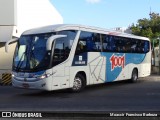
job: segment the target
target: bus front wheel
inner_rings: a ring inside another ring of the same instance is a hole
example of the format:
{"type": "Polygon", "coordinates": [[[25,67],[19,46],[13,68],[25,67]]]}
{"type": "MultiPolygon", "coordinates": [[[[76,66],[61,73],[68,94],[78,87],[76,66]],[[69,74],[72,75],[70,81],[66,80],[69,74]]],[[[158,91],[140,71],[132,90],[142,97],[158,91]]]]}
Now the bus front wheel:
{"type": "Polygon", "coordinates": [[[70,89],[74,92],[79,92],[83,90],[85,86],[85,79],[81,74],[77,74],[75,78],[74,77],[73,87],[70,89]]]}

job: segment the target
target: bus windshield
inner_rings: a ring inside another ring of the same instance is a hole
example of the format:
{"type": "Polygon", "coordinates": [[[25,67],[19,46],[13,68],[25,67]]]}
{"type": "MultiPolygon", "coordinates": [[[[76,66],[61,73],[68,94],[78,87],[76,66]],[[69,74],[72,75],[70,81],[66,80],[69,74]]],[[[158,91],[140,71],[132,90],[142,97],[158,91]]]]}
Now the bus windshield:
{"type": "Polygon", "coordinates": [[[35,71],[45,70],[49,68],[57,65],[64,61],[68,58],[72,45],[76,35],[77,31],[67,30],[66,31],[62,31],[51,33],[36,34],[30,35],[22,35],[19,40],[16,48],[14,57],[13,62],[13,70],[18,71],[26,72],[35,71]],[[54,35],[64,35],[68,36],[64,38],[59,38],[55,40],[52,44],[52,49],[51,51],[47,51],[46,47],[46,43],[49,37],[53,36],[54,35]]]}
{"type": "Polygon", "coordinates": [[[46,51],[46,43],[48,38],[54,34],[55,33],[47,33],[45,34],[41,34],[27,35],[21,36],[18,42],[15,52],[15,54],[13,62],[13,68],[17,70],[17,71],[21,70],[22,71],[26,71],[40,69],[44,69],[49,66],[50,60],[50,55],[48,51],[46,51]]]}

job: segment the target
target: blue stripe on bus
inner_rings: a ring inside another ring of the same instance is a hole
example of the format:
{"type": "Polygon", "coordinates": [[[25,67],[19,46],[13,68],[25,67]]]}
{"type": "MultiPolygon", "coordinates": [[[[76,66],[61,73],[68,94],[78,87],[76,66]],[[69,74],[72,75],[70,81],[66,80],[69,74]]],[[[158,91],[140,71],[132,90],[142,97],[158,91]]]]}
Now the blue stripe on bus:
{"type": "Polygon", "coordinates": [[[106,82],[111,82],[115,80],[119,75],[121,72],[123,68],[124,67],[129,64],[133,63],[134,64],[138,64],[142,63],[144,59],[146,54],[140,54],[136,53],[138,54],[122,53],[108,53],[102,52],[101,55],[106,57],[106,82]]]}

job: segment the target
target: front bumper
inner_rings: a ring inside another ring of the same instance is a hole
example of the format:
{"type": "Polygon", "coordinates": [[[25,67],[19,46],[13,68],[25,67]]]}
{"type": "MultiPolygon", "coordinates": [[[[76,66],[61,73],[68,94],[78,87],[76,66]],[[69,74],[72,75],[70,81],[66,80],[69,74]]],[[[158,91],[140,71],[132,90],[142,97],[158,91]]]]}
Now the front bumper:
{"type": "Polygon", "coordinates": [[[52,86],[51,81],[51,80],[48,79],[48,78],[36,80],[37,81],[33,81],[21,80],[15,78],[17,77],[12,77],[12,86],[19,88],[32,89],[37,89],[42,90],[51,91],[51,84],[52,86]]]}

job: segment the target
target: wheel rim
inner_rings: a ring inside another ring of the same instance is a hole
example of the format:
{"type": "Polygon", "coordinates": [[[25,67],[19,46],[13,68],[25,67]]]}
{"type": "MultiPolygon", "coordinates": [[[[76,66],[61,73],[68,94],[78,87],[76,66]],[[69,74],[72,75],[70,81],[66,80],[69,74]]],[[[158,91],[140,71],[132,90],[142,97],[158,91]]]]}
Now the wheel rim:
{"type": "Polygon", "coordinates": [[[73,90],[80,90],[82,86],[82,82],[80,78],[75,78],[74,81],[73,86],[73,90]]]}

